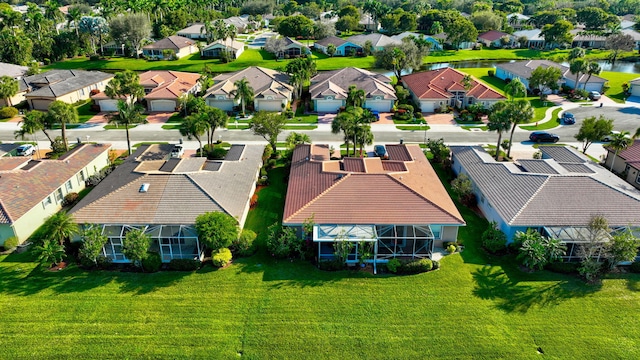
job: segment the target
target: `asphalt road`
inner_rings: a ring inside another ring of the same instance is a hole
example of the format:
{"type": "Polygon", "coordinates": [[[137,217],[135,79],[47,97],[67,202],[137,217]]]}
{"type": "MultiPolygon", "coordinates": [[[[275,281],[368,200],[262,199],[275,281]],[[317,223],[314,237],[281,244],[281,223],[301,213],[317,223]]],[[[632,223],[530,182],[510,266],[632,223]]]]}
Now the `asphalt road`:
{"type": "Polygon", "coordinates": [[[553,131],[562,137],[566,134],[575,134],[585,118],[593,116],[598,117],[601,115],[608,119],[614,119],[614,129],[620,131],[625,130],[630,132],[633,134],[640,126],[640,108],[630,107],[626,107],[622,108],[618,107],[601,107],[586,106],[579,108],[568,110],[576,116],[576,124],[574,125],[563,126],[562,129],[553,131]],[[576,129],[571,131],[568,129],[575,127],[576,129]]]}

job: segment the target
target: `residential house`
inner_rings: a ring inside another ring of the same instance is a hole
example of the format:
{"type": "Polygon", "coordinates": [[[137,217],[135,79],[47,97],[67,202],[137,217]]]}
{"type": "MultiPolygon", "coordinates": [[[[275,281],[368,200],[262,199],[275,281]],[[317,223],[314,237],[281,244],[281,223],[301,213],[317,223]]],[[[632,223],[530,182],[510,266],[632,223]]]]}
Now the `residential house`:
{"type": "MultiPolygon", "coordinates": [[[[26,73],[29,67],[0,62],[0,76],[7,76],[12,78],[16,80],[20,80],[26,73]]],[[[17,105],[24,100],[24,93],[19,92],[8,100],[8,104],[6,99],[0,99],[0,107],[17,105]]]]}
{"type": "Polygon", "coordinates": [[[377,21],[375,21],[371,15],[367,13],[363,13],[360,18],[359,23],[360,26],[366,31],[372,32],[376,32],[380,30],[381,28],[381,24],[377,21]]]}
{"type": "Polygon", "coordinates": [[[459,227],[464,226],[465,222],[419,146],[403,144],[386,146],[390,160],[383,160],[377,157],[367,158],[346,158],[342,160],[331,160],[329,145],[305,144],[296,146],[292,159],[282,225],[295,228],[300,234],[303,223],[310,218],[314,221],[312,241],[317,245],[317,257],[320,261],[334,258],[334,242],[351,241],[354,245],[346,263],[358,263],[358,248],[363,241],[373,243],[373,257],[368,261],[374,264],[387,262],[391,258],[413,259],[418,258],[430,258],[435,246],[442,246],[444,241],[456,241],[459,227]]]}
{"type": "Polygon", "coordinates": [[[299,57],[302,55],[309,55],[311,52],[308,47],[300,42],[289,37],[281,37],[280,39],[283,43],[283,47],[281,51],[274,53],[275,56],[280,59],[285,58],[292,58],[299,57]]]}
{"type": "Polygon", "coordinates": [[[505,233],[509,241],[512,241],[517,231],[525,232],[529,228],[535,229],[544,235],[562,240],[567,246],[566,260],[577,260],[576,244],[585,241],[583,235],[587,230],[588,224],[594,216],[603,216],[614,230],[640,225],[640,192],[630,186],[622,180],[571,147],[555,146],[539,147],[543,154],[543,159],[523,159],[516,162],[497,162],[482,147],[462,146],[451,146],[452,156],[452,169],[457,174],[466,174],[472,182],[479,209],[489,221],[495,221],[499,229],[505,233]]]}
{"type": "Polygon", "coordinates": [[[466,74],[452,68],[447,67],[440,69],[410,74],[402,77],[403,86],[408,89],[414,102],[419,105],[422,112],[433,112],[445,106],[464,108],[469,105],[478,103],[487,108],[491,107],[495,103],[505,99],[505,97],[476,79],[472,78],[466,88],[463,80],[466,74]]]}
{"type": "MultiPolygon", "coordinates": [[[[441,44],[445,44],[451,47],[452,48],[454,47],[451,41],[448,40],[448,37],[446,33],[442,32],[442,33],[432,35],[433,38],[438,40],[437,41],[441,44]]],[[[473,49],[476,44],[476,42],[462,42],[458,44],[457,45],[457,49],[473,49]]]]}
{"type": "Polygon", "coordinates": [[[223,52],[230,54],[231,59],[237,59],[243,53],[244,49],[244,43],[234,40],[228,39],[223,40],[218,40],[208,45],[202,49],[201,54],[202,58],[220,58],[223,52]]]}
{"type": "Polygon", "coordinates": [[[495,30],[491,30],[478,35],[478,42],[483,44],[483,46],[489,47],[500,48],[513,45],[516,39],[513,35],[503,32],[495,30]],[[503,42],[503,38],[509,39],[506,45],[503,42]]]}
{"type": "Polygon", "coordinates": [[[629,92],[631,96],[640,96],[640,77],[628,82],[629,83],[629,92]]]}
{"type": "Polygon", "coordinates": [[[621,30],[622,34],[631,36],[633,39],[635,43],[634,50],[640,50],[640,33],[637,31],[633,29],[625,29],[621,30]]]}
{"type": "Polygon", "coordinates": [[[625,15],[620,17],[620,28],[623,30],[632,29],[636,28],[635,27],[636,20],[635,22],[636,15],[634,14],[627,14],[625,15]]]}
{"type": "Polygon", "coordinates": [[[281,111],[292,100],[293,88],[289,83],[289,75],[275,70],[258,67],[249,67],[242,70],[231,73],[224,73],[214,77],[214,85],[209,88],[204,96],[207,105],[219,108],[226,111],[233,111],[235,107],[240,105],[240,99],[235,100],[235,93],[236,87],[234,83],[241,79],[246,78],[254,92],[254,99],[253,104],[247,104],[248,109],[252,107],[257,111],[261,110],[272,111],[281,111]]]}
{"type": "Polygon", "coordinates": [[[314,44],[314,48],[319,51],[325,54],[328,54],[327,50],[330,44],[336,47],[336,51],[333,56],[349,56],[353,54],[358,53],[363,51],[362,46],[353,43],[349,41],[344,40],[335,36],[331,36],[326,38],[318,40],[314,44]]]}
{"type": "Polygon", "coordinates": [[[350,67],[342,69],[322,72],[311,79],[311,84],[309,90],[313,105],[314,110],[320,113],[336,113],[341,107],[345,106],[349,87],[353,85],[365,92],[365,101],[362,107],[381,112],[390,112],[397,98],[393,87],[391,84],[391,79],[384,75],[353,67],[350,67]]]}
{"type": "Polygon", "coordinates": [[[558,85],[565,85],[575,90],[577,82],[581,88],[583,88],[588,91],[596,91],[601,92],[603,85],[607,80],[593,74],[589,79],[589,74],[582,74],[577,79],[576,74],[572,74],[569,67],[547,60],[527,60],[512,63],[503,63],[496,65],[495,76],[503,80],[519,78],[528,90],[533,90],[529,85],[529,79],[533,70],[539,67],[555,67],[560,69],[562,77],[558,85]],[[588,80],[588,84],[584,83],[588,80]]]}
{"type": "Polygon", "coordinates": [[[507,15],[507,22],[510,27],[517,31],[520,30],[529,25],[529,23],[530,17],[519,13],[512,13],[507,15]]]}
{"type": "Polygon", "coordinates": [[[246,219],[262,160],[263,146],[251,145],[232,145],[223,161],[210,161],[203,157],[189,158],[169,158],[173,145],[142,145],[70,211],[78,224],[97,224],[108,238],[101,255],[108,257],[115,263],[125,263],[130,262],[122,252],[122,243],[127,232],[133,229],[141,229],[152,238],[151,250],[159,253],[163,262],[168,262],[173,259],[204,259],[204,248],[198,238],[195,223],[197,216],[207,212],[222,212],[233,217],[241,229],[246,219]]]}
{"type": "Polygon", "coordinates": [[[386,35],[378,33],[372,33],[368,34],[355,35],[345,39],[350,42],[358,45],[364,48],[367,41],[371,42],[371,46],[370,51],[378,51],[383,50],[384,47],[388,45],[402,45],[402,40],[395,38],[390,37],[386,35]]]}
{"type": "MultiPolygon", "coordinates": [[[[147,111],[160,112],[174,112],[180,105],[180,99],[189,94],[197,94],[200,90],[200,74],[174,71],[154,70],[140,74],[140,85],[143,86],[145,94],[143,98],[146,102],[147,111]]],[[[119,99],[110,99],[103,91],[91,97],[103,112],[118,111],[117,103],[119,99]]]]}
{"type": "Polygon", "coordinates": [[[116,44],[115,41],[110,41],[103,45],[104,53],[108,56],[126,56],[135,55],[136,50],[138,55],[143,54],[141,49],[135,50],[131,45],[123,44],[116,44]]]}
{"type": "Polygon", "coordinates": [[[518,42],[522,38],[526,38],[526,40],[523,44],[519,42],[519,46],[534,49],[544,49],[546,45],[545,38],[541,36],[541,29],[532,29],[530,30],[522,30],[514,32],[513,35],[518,42]]]}
{"type": "Polygon", "coordinates": [[[607,36],[590,33],[585,32],[577,29],[575,29],[570,32],[574,35],[572,42],[572,47],[579,47],[593,49],[601,49],[605,47],[607,36]]]}
{"type": "Polygon", "coordinates": [[[51,70],[43,73],[25,77],[19,80],[19,93],[11,100],[20,100],[14,103],[20,102],[22,98],[27,101],[30,108],[32,109],[45,111],[52,102],[58,100],[62,101],[66,103],[73,104],[79,101],[89,99],[92,91],[103,91],[109,81],[113,78],[113,74],[96,71],[70,70],[51,70]]]}
{"type": "Polygon", "coordinates": [[[435,51],[439,51],[443,49],[439,39],[437,39],[430,35],[426,35],[412,32],[403,32],[403,33],[396,35],[391,36],[392,39],[403,41],[402,40],[407,37],[412,36],[419,39],[421,38],[431,44],[430,50],[435,51]]]}
{"type": "Polygon", "coordinates": [[[178,36],[194,40],[202,40],[202,41],[206,40],[206,34],[205,25],[202,23],[196,22],[198,23],[194,23],[183,29],[178,31],[176,34],[178,36]]]}
{"type": "Polygon", "coordinates": [[[173,35],[148,45],[142,47],[143,53],[144,56],[150,59],[165,59],[165,51],[173,51],[172,58],[178,59],[189,55],[199,51],[196,41],[180,36],[173,35]]]}
{"type": "Polygon", "coordinates": [[[85,187],[85,180],[109,164],[108,152],[109,154],[110,144],[79,144],[68,152],[57,159],[40,159],[36,157],[0,157],[0,224],[0,246],[8,238],[14,236],[18,238],[20,243],[24,242],[47,218],[60,210],[67,194],[81,192],[85,187]]]}
{"type": "Polygon", "coordinates": [[[610,170],[613,162],[613,172],[621,175],[627,182],[635,187],[635,188],[640,189],[640,140],[634,140],[633,144],[623,150],[620,150],[616,156],[616,150],[610,147],[606,146],[607,154],[604,165],[608,169],[610,170]]]}

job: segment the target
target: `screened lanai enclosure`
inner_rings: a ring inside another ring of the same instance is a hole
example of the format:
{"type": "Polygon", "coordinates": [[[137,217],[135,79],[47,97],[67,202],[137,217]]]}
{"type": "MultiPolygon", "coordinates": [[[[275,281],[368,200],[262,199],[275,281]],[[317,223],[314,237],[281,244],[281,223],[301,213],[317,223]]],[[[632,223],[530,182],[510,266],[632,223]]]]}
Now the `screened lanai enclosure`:
{"type": "MultiPolygon", "coordinates": [[[[613,227],[606,231],[601,230],[597,231],[592,230],[587,227],[563,226],[549,226],[536,229],[544,236],[561,240],[566,247],[565,255],[562,257],[564,261],[579,261],[582,259],[579,253],[579,248],[581,244],[587,244],[593,239],[597,239],[597,241],[605,243],[610,241],[613,236],[622,232],[629,231],[636,237],[640,236],[640,227],[630,226],[613,227]]],[[[599,261],[606,255],[604,249],[600,249],[596,255],[596,260],[599,261]]]]}
{"type": "Polygon", "coordinates": [[[100,225],[102,228],[102,233],[107,236],[108,240],[103,249],[103,255],[109,258],[115,263],[127,263],[131,261],[126,258],[122,252],[122,245],[127,233],[132,230],[137,229],[141,229],[151,238],[152,242],[149,251],[158,252],[163,262],[169,262],[173,259],[189,259],[202,260],[204,255],[203,251],[203,247],[199,242],[196,230],[192,226],[184,225],[147,225],[143,226],[135,225],[100,225]]]}
{"type": "Polygon", "coordinates": [[[372,257],[363,261],[368,262],[385,262],[392,258],[406,258],[411,259],[430,258],[433,251],[434,241],[440,230],[440,226],[418,225],[315,225],[313,232],[313,241],[318,244],[318,260],[330,260],[335,258],[335,250],[334,246],[335,242],[347,241],[353,244],[346,259],[347,264],[360,262],[361,253],[360,248],[365,243],[373,243],[372,257]]]}

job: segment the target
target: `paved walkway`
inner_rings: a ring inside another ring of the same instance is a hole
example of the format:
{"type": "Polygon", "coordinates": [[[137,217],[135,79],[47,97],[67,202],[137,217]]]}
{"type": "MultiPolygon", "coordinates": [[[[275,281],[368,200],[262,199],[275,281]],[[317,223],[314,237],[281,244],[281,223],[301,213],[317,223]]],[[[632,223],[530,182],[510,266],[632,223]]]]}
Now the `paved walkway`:
{"type": "Polygon", "coordinates": [[[174,113],[175,112],[153,112],[148,115],[146,119],[148,124],[165,124],[168,120],[174,113]]]}

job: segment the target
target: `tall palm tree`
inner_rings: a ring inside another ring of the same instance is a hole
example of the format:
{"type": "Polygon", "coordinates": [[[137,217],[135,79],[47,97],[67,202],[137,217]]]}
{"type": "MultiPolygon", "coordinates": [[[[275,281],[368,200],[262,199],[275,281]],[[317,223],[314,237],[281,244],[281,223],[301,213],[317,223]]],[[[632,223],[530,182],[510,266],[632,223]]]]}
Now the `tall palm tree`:
{"type": "Polygon", "coordinates": [[[43,5],[45,10],[44,15],[46,19],[51,20],[54,28],[57,34],[60,34],[58,29],[57,24],[59,20],[63,19],[63,14],[59,9],[60,5],[57,0],[47,0],[43,5]]]}
{"type": "Polygon", "coordinates": [[[510,101],[513,102],[516,97],[522,97],[526,95],[526,88],[519,78],[515,77],[517,78],[512,79],[510,83],[506,85],[505,86],[505,92],[507,95],[510,101]]]}
{"type": "Polygon", "coordinates": [[[146,120],[142,113],[144,109],[141,105],[131,102],[127,102],[123,100],[118,100],[117,106],[118,112],[114,113],[109,116],[109,123],[114,123],[118,125],[124,125],[125,129],[128,149],[128,155],[131,155],[131,151],[129,127],[137,124],[146,123],[146,120]]]}
{"type": "Polygon", "coordinates": [[[627,131],[622,131],[613,135],[610,144],[609,142],[609,147],[613,148],[615,151],[613,159],[611,164],[610,171],[613,171],[614,163],[619,151],[624,150],[632,144],[633,140],[629,137],[630,133],[627,131]]]}
{"type": "MultiPolygon", "coordinates": [[[[348,111],[343,111],[336,116],[332,122],[331,127],[332,133],[337,134],[341,132],[343,133],[343,137],[346,145],[347,157],[349,156],[349,152],[350,148],[349,145],[355,131],[355,123],[356,123],[354,115],[348,111]]],[[[354,145],[354,155],[355,153],[355,143],[354,145]]]]}
{"type": "Polygon", "coordinates": [[[472,87],[473,85],[471,76],[467,74],[468,75],[464,75],[461,81],[462,84],[464,89],[468,92],[472,87]]]}
{"type": "Polygon", "coordinates": [[[233,94],[235,101],[240,100],[242,109],[242,113],[243,117],[246,115],[245,111],[245,107],[247,103],[252,102],[254,97],[254,91],[246,77],[242,77],[244,78],[238,80],[233,83],[236,89],[232,91],[232,96],[233,94]]]}
{"type": "Polygon", "coordinates": [[[11,77],[6,75],[0,77],[0,96],[5,102],[6,106],[12,106],[11,98],[17,94],[19,90],[19,86],[18,81],[11,77]]]}
{"type": "Polygon", "coordinates": [[[48,118],[44,112],[34,110],[26,113],[21,122],[21,128],[15,131],[14,134],[15,138],[20,138],[24,140],[27,135],[31,135],[35,133],[40,130],[42,131],[50,142],[53,143],[53,140],[47,131],[50,127],[51,124],[48,122],[48,118]]]}
{"type": "Polygon", "coordinates": [[[198,113],[186,117],[182,122],[179,129],[180,132],[183,136],[187,136],[188,139],[194,138],[199,142],[199,147],[200,157],[202,157],[202,147],[201,136],[205,134],[205,133],[209,127],[207,123],[206,115],[203,113],[198,113]]]}
{"type": "Polygon", "coordinates": [[[371,129],[371,125],[367,124],[359,124],[356,129],[356,142],[359,147],[360,157],[364,156],[363,155],[363,148],[365,145],[369,145],[373,144],[374,139],[374,135],[371,129]]]}
{"type": "Polygon", "coordinates": [[[502,101],[493,105],[491,112],[488,119],[489,121],[487,125],[489,131],[496,131],[498,135],[495,158],[498,162],[500,151],[500,146],[502,138],[502,134],[504,131],[508,131],[512,124],[507,109],[507,103],[502,101]]]}
{"type": "Polygon", "coordinates": [[[600,74],[602,70],[600,65],[596,62],[588,62],[587,66],[587,70],[586,73],[588,74],[588,78],[585,80],[584,84],[583,89],[586,89],[587,84],[590,79],[592,75],[598,75],[600,74]]]}
{"type": "Polygon", "coordinates": [[[59,100],[56,100],[49,105],[47,115],[50,119],[51,123],[61,123],[61,131],[62,139],[64,143],[64,147],[67,152],[68,150],[68,146],[66,134],[66,124],[70,124],[77,123],[79,119],[78,111],[72,104],[68,104],[59,100]]]}
{"type": "Polygon", "coordinates": [[[74,25],[76,36],[79,36],[79,29],[78,31],[79,26],[78,26],[81,18],[84,15],[81,8],[77,6],[73,6],[69,7],[68,12],[66,16],[67,20],[67,29],[70,29],[70,26],[73,21],[74,25]]]}
{"type": "Polygon", "coordinates": [[[229,117],[226,112],[218,108],[206,106],[205,110],[202,112],[203,118],[207,125],[207,142],[210,146],[213,142],[214,134],[216,129],[226,127],[228,122],[229,117]]]}
{"type": "Polygon", "coordinates": [[[349,106],[362,107],[364,104],[365,98],[365,94],[364,90],[360,89],[358,89],[356,85],[350,85],[348,89],[348,92],[346,101],[346,105],[349,106]]]}
{"type": "Polygon", "coordinates": [[[512,145],[512,141],[515,130],[518,124],[527,123],[531,122],[535,114],[534,110],[529,101],[524,99],[520,99],[507,105],[508,110],[510,119],[512,122],[512,126],[509,141],[509,145],[507,153],[507,157],[510,157],[510,152],[512,145]]]}
{"type": "Polygon", "coordinates": [[[576,76],[576,80],[574,89],[578,90],[578,87],[581,75],[582,75],[588,71],[587,61],[582,58],[578,58],[580,59],[574,59],[570,64],[569,69],[570,67],[570,72],[576,76]]]}
{"type": "Polygon", "coordinates": [[[73,216],[64,211],[60,211],[47,219],[44,224],[45,232],[47,234],[47,238],[61,245],[63,245],[66,241],[72,239],[70,238],[80,230],[77,224],[73,219],[73,216]]]}

